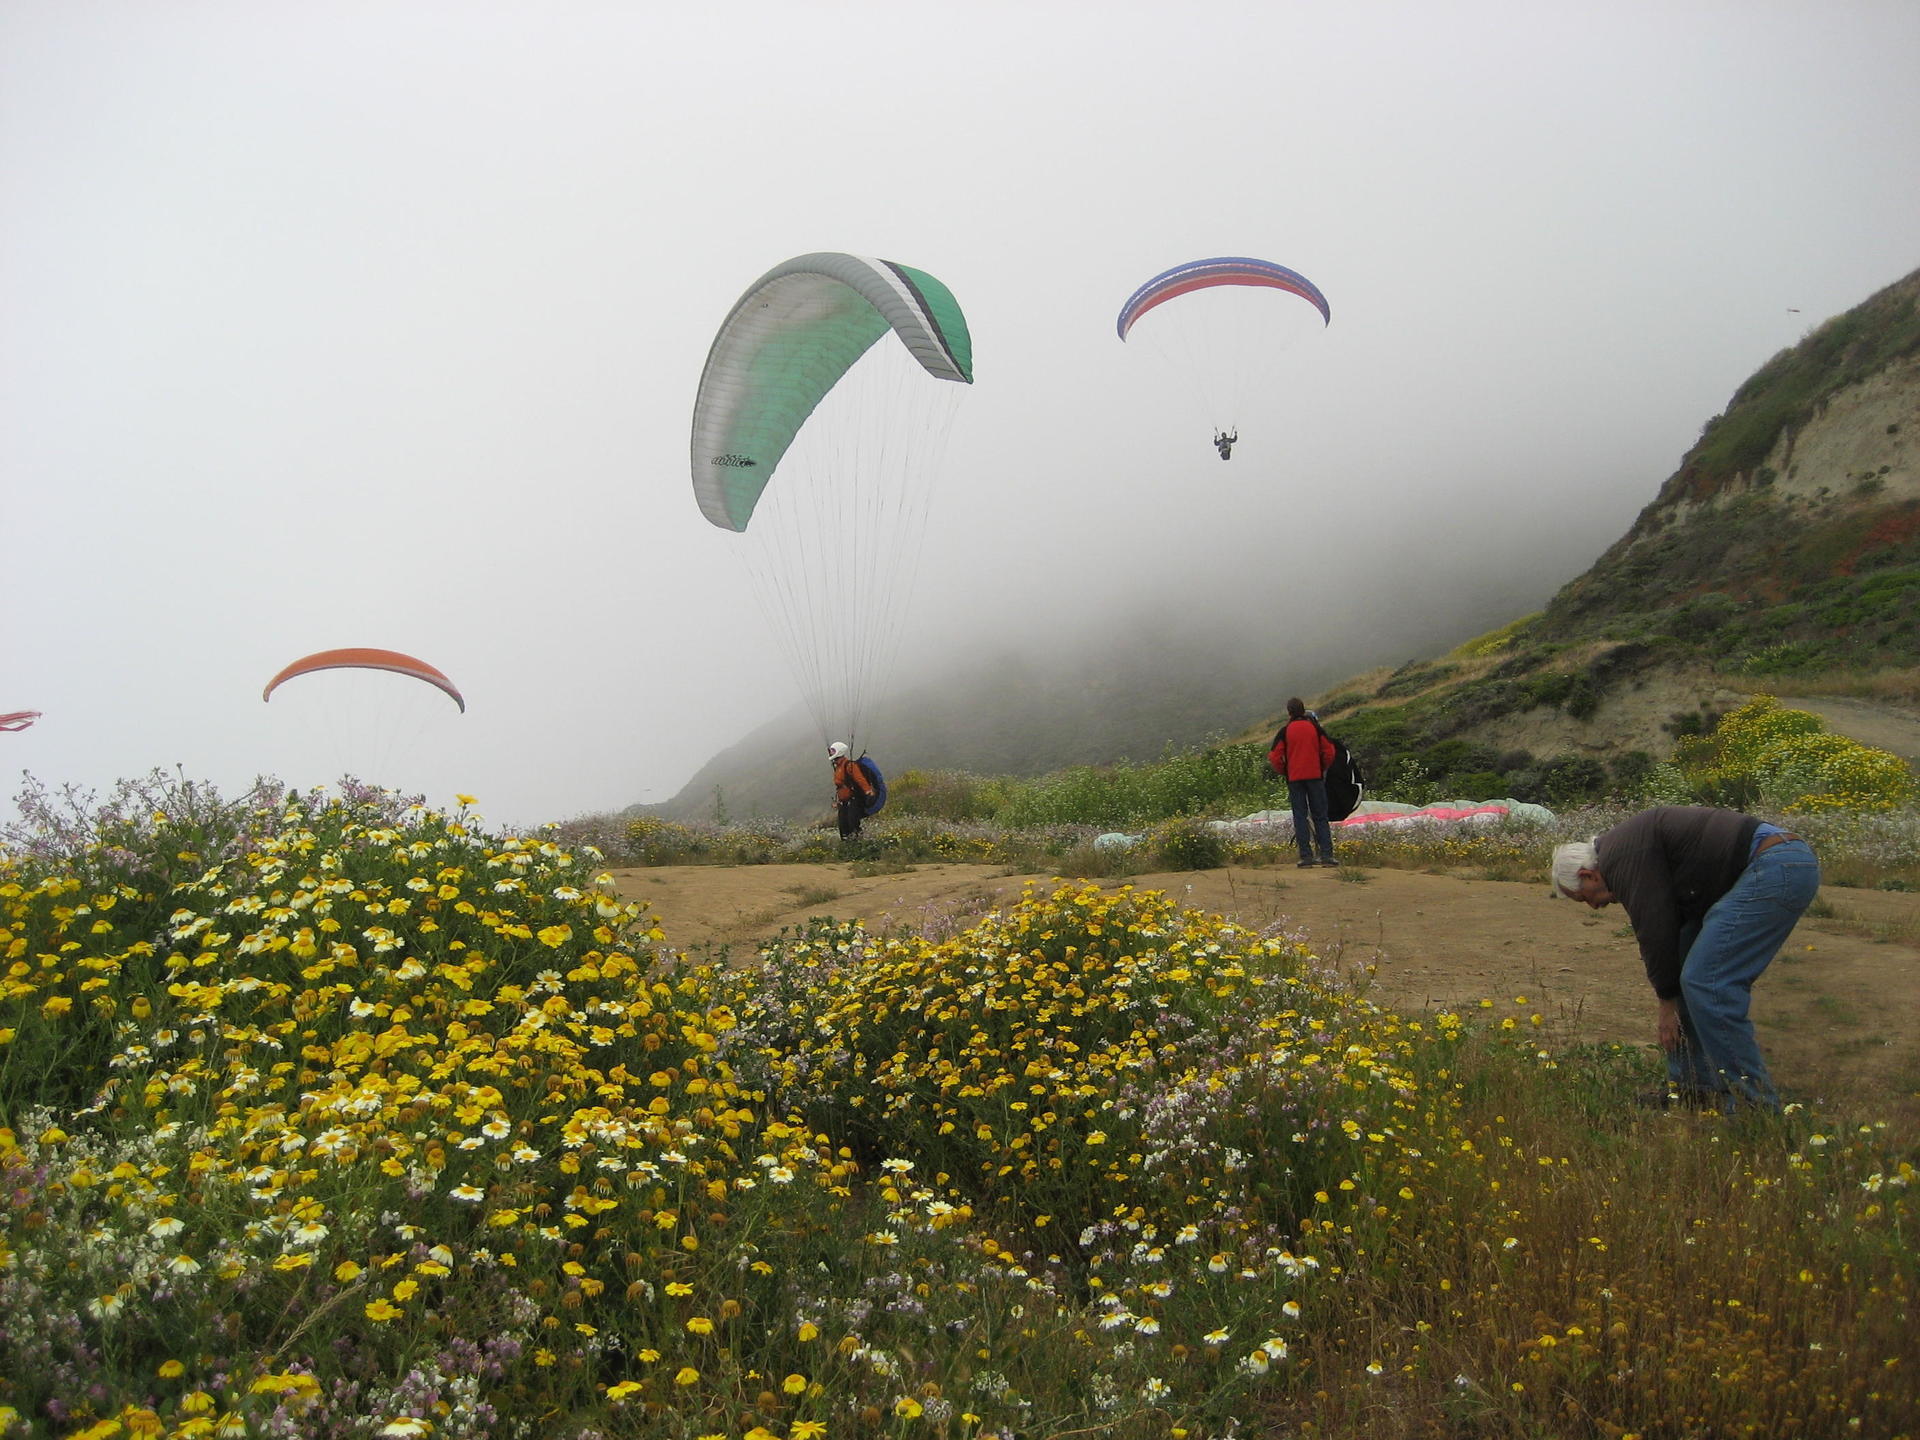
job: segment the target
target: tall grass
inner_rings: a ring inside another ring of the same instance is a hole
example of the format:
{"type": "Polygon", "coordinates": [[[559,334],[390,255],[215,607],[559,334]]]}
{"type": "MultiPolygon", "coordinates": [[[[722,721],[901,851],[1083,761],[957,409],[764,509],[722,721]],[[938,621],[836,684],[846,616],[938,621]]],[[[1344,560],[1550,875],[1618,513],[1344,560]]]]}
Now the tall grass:
{"type": "Polygon", "coordinates": [[[1016,785],[990,818],[1007,829],[1056,824],[1084,824],[1113,830],[1136,828],[1173,817],[1236,814],[1285,803],[1286,788],[1267,770],[1263,743],[1243,742],[1171,752],[1157,762],[1074,767],[1016,785]]]}
{"type": "Polygon", "coordinates": [[[1880,701],[1912,703],[1920,700],[1920,666],[1864,668],[1855,666],[1842,669],[1768,677],[1765,688],[1775,695],[1789,698],[1835,696],[1880,701]]]}

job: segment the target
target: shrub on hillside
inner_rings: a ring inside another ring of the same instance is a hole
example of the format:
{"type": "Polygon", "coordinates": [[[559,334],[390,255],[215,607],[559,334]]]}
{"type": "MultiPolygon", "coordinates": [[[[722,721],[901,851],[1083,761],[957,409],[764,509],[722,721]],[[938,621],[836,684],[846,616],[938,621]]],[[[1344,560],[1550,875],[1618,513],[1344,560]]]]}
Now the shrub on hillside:
{"type": "Polygon", "coordinates": [[[1748,675],[1785,675],[1820,669],[1829,663],[1830,647],[1821,643],[1806,641],[1771,644],[1748,653],[1739,663],[1739,669],[1748,675]]]}
{"type": "Polygon", "coordinates": [[[1796,812],[1845,808],[1872,810],[1897,806],[1917,794],[1913,770],[1898,756],[1825,731],[1825,722],[1812,713],[1785,708],[1772,696],[1760,696],[1725,716],[1711,733],[1684,739],[1676,748],[1675,761],[1692,785],[1708,802],[1740,808],[1758,803],[1796,812]]]}
{"type": "Polygon", "coordinates": [[[1443,777],[1498,768],[1500,754],[1491,747],[1469,739],[1457,737],[1428,747],[1421,756],[1422,763],[1434,774],[1443,777]]]}
{"type": "Polygon", "coordinates": [[[982,777],[961,771],[908,769],[889,781],[889,812],[897,816],[921,816],[950,821],[978,821],[990,819],[1007,801],[1016,782],[1002,777],[982,777]]]}
{"type": "Polygon", "coordinates": [[[1912,769],[1902,758],[1826,731],[1825,720],[1806,710],[1789,710],[1770,695],[1759,695],[1721,720],[1713,732],[1681,740],[1673,759],[1708,803],[1741,806],[1764,804],[1795,812],[1849,808],[1872,810],[1906,802],[1916,791],[1912,769]]]}
{"type": "Polygon", "coordinates": [[[641,865],[664,865],[689,863],[702,857],[707,848],[707,838],[691,827],[655,816],[643,816],[630,821],[625,832],[628,852],[634,863],[641,865]]]}
{"type": "Polygon", "coordinates": [[[1630,793],[1632,798],[1641,806],[1670,805],[1685,805],[1701,803],[1702,799],[1695,786],[1682,768],[1670,762],[1656,762],[1647,770],[1630,793]]]}
{"type": "Polygon", "coordinates": [[[1792,814],[1820,810],[1867,810],[1891,808],[1914,796],[1916,788],[1911,768],[1897,756],[1838,735],[1819,733],[1765,752],[1756,773],[1761,801],[1792,814]]]}
{"type": "Polygon", "coordinates": [[[1472,658],[1484,658],[1498,653],[1511,647],[1517,638],[1540,618],[1537,612],[1522,617],[1465,643],[1457,648],[1456,653],[1472,658]]]}
{"type": "Polygon", "coordinates": [[[1369,789],[1369,798],[1385,802],[1418,806],[1430,805],[1441,798],[1441,788],[1425,765],[1411,756],[1404,756],[1376,775],[1369,789]]]}
{"type": "Polygon", "coordinates": [[[1540,786],[1545,803],[1558,809],[1596,802],[1605,796],[1609,788],[1609,778],[1605,765],[1597,759],[1584,756],[1562,755],[1551,760],[1542,768],[1540,786]]]}
{"type": "Polygon", "coordinates": [[[1168,871],[1181,871],[1214,869],[1227,864],[1230,848],[1222,835],[1207,822],[1189,816],[1166,822],[1155,829],[1149,841],[1155,869],[1168,871]]]}
{"type": "Polygon", "coordinates": [[[1674,610],[1667,622],[1668,632],[1681,639],[1692,642],[1704,642],[1740,616],[1743,607],[1737,599],[1719,592],[1708,592],[1683,603],[1674,610]]]}
{"type": "Polygon", "coordinates": [[[1275,782],[1265,766],[1265,743],[1247,742],[1170,751],[1157,763],[1074,767],[1028,781],[1015,782],[1009,797],[992,818],[1003,827],[1016,828],[1038,825],[1081,824],[1110,829],[1132,829],[1181,815],[1233,815],[1264,808],[1272,801],[1275,782]]]}
{"type": "Polygon", "coordinates": [[[1495,770],[1483,770],[1458,773],[1449,776],[1446,787],[1450,794],[1461,798],[1479,801],[1508,798],[1508,789],[1505,777],[1495,770]]]}

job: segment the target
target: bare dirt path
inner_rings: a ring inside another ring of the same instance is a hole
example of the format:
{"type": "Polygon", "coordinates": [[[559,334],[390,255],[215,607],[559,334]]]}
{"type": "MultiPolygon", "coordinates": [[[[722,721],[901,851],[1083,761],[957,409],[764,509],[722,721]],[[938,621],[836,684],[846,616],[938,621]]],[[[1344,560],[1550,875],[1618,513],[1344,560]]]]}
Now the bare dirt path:
{"type": "Polygon", "coordinates": [[[1831,730],[1872,747],[1888,751],[1914,764],[1920,764],[1920,711],[1885,702],[1846,697],[1794,697],[1780,702],[1787,707],[1809,711],[1823,718],[1831,730]]]}
{"type": "MultiPolygon", "coordinates": [[[[1373,968],[1374,998],[1402,1010],[1481,1008],[1482,1001],[1526,1024],[1537,1013],[1551,1038],[1652,1045],[1655,1005],[1623,914],[1548,899],[1547,886],[1386,869],[1358,870],[1231,869],[1140,876],[1102,883],[1168,891],[1178,901],[1258,927],[1278,926],[1305,939],[1332,965],[1373,968]]],[[[1754,991],[1754,1014],[1776,1078],[1792,1095],[1859,1101],[1920,1094],[1920,895],[1828,887],[1754,991]]],[[[924,865],[900,874],[856,876],[847,864],[625,869],[613,872],[622,895],[651,904],[671,945],[684,950],[730,945],[738,952],[814,915],[861,919],[871,928],[946,931],[1046,878],[1006,874],[995,866],[924,865]]]]}

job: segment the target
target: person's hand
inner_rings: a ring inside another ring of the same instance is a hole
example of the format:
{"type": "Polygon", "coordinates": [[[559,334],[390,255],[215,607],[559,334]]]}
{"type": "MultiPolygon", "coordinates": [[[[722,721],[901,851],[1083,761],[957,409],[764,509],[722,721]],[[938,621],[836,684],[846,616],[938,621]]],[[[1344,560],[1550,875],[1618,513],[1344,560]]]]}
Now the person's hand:
{"type": "Polygon", "coordinates": [[[1682,1032],[1677,999],[1662,998],[1659,1003],[1658,1036],[1661,1049],[1670,1054],[1678,1052],[1682,1044],[1682,1032]]]}

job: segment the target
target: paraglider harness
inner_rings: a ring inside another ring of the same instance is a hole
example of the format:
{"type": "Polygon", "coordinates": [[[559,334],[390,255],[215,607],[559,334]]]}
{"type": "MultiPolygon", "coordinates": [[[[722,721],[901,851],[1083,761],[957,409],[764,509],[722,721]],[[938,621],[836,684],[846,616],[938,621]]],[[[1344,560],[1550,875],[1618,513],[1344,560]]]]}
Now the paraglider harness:
{"type": "Polygon", "coordinates": [[[1224,431],[1217,431],[1213,442],[1223,460],[1230,460],[1232,445],[1238,442],[1237,426],[1231,433],[1224,431]]]}
{"type": "Polygon", "coordinates": [[[865,775],[872,788],[872,794],[866,798],[865,806],[861,813],[864,820],[880,812],[888,801],[887,781],[876,763],[865,752],[854,762],[865,775]]]}
{"type": "MultiPolygon", "coordinates": [[[[1336,753],[1323,774],[1327,790],[1327,815],[1330,823],[1336,823],[1349,817],[1357,808],[1364,797],[1365,779],[1358,761],[1343,741],[1327,732],[1316,715],[1310,713],[1303,717],[1311,722],[1319,735],[1331,743],[1336,753]]],[[[1284,723],[1269,747],[1268,769],[1272,770],[1271,751],[1279,746],[1289,725],[1294,722],[1290,719],[1284,723]]]]}

